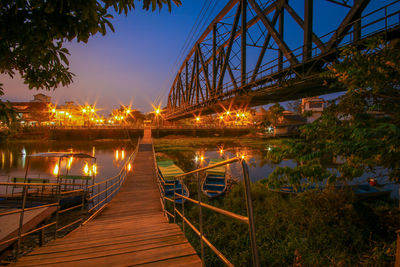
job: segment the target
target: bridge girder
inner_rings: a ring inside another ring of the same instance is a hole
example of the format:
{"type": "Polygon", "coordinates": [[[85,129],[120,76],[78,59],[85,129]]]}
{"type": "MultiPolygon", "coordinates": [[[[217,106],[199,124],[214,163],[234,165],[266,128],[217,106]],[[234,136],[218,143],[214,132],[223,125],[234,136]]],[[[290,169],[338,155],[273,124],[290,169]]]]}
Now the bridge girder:
{"type": "Polygon", "coordinates": [[[374,34],[385,34],[387,39],[399,32],[400,19],[388,25],[389,18],[400,17],[400,3],[396,0],[379,10],[363,15],[364,11],[371,1],[367,0],[353,0],[351,7],[348,0],[326,0],[343,6],[348,9],[341,22],[334,31],[326,35],[319,36],[315,33],[313,24],[314,0],[303,0],[304,16],[299,14],[289,0],[262,1],[250,0],[231,0],[206,29],[192,48],[179,69],[169,93],[165,119],[174,120],[190,117],[194,115],[216,113],[232,108],[241,108],[296,99],[304,97],[336,92],[340,89],[328,87],[320,75],[338,57],[338,48],[357,42],[374,34]],[[303,31],[302,38],[294,40],[302,45],[296,49],[292,49],[288,42],[294,43],[284,24],[296,25],[303,31]],[[372,16],[376,20],[372,22],[368,21],[372,16]],[[369,22],[364,25],[364,20],[369,22]],[[384,22],[384,27],[379,26],[384,22]]]}

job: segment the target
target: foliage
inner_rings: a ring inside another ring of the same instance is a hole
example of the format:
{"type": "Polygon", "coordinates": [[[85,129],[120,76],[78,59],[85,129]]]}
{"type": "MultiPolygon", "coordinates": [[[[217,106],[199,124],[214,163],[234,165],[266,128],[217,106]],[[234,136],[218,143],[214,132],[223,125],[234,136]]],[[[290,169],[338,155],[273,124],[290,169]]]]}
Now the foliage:
{"type": "Polygon", "coordinates": [[[269,185],[278,186],[286,183],[298,185],[306,181],[312,183],[323,181],[331,182],[344,181],[349,181],[367,172],[376,177],[387,177],[399,183],[400,167],[400,107],[399,101],[400,97],[400,51],[398,41],[388,44],[378,39],[371,39],[366,42],[362,50],[355,46],[346,47],[342,51],[340,60],[330,68],[324,77],[337,78],[330,86],[340,87],[346,90],[345,94],[330,103],[329,107],[325,110],[321,118],[313,123],[302,128],[301,135],[302,139],[289,141],[286,148],[274,150],[279,158],[294,158],[299,164],[294,168],[278,168],[269,176],[269,185]],[[332,159],[342,159],[346,161],[337,167],[338,172],[329,171],[321,165],[324,158],[332,159]]]}
{"type": "Polygon", "coordinates": [[[283,114],[284,108],[278,103],[276,103],[270,107],[269,108],[262,124],[266,127],[272,124],[272,125],[276,125],[280,116],[283,114]]]}
{"type": "MultiPolygon", "coordinates": [[[[71,84],[73,75],[69,70],[68,50],[63,46],[64,42],[75,40],[79,42],[88,42],[89,38],[98,33],[105,35],[108,27],[111,31],[115,31],[110,21],[113,17],[108,13],[111,9],[119,14],[124,13],[125,15],[134,8],[137,1],[131,0],[66,0],[62,1],[28,0],[17,1],[13,0],[5,0],[0,2],[0,72],[13,77],[17,71],[29,88],[44,89],[50,90],[60,85],[65,86],[71,84]]],[[[142,8],[146,10],[160,8],[167,3],[170,11],[172,2],[177,5],[181,4],[181,0],[142,0],[142,8]]]]}
{"type": "Polygon", "coordinates": [[[8,127],[10,127],[13,123],[17,121],[17,115],[14,109],[12,109],[11,104],[10,106],[9,102],[4,102],[0,101],[0,120],[1,124],[5,124],[8,127]]]}
{"type": "MultiPolygon", "coordinates": [[[[273,192],[268,191],[265,186],[260,183],[253,183],[252,188],[253,208],[255,217],[258,249],[262,266],[338,266],[354,266],[358,264],[370,266],[390,266],[394,260],[395,229],[400,215],[394,203],[381,201],[376,203],[357,202],[351,191],[336,191],[326,190],[319,192],[307,192],[292,198],[286,198],[273,192]]],[[[203,208],[203,225],[205,237],[229,259],[236,266],[251,266],[252,258],[249,239],[248,226],[223,215],[203,208]]],[[[246,216],[246,211],[243,183],[239,183],[224,197],[211,200],[203,198],[206,203],[246,216]]],[[[199,225],[199,211],[196,204],[185,203],[185,214],[197,229],[199,225]]],[[[222,262],[210,250],[206,250],[206,266],[223,266],[222,262]]],[[[189,226],[185,225],[185,234],[196,249],[200,251],[199,237],[190,230],[189,226]]],[[[196,196],[196,184],[187,180],[192,196],[196,196]]]]}

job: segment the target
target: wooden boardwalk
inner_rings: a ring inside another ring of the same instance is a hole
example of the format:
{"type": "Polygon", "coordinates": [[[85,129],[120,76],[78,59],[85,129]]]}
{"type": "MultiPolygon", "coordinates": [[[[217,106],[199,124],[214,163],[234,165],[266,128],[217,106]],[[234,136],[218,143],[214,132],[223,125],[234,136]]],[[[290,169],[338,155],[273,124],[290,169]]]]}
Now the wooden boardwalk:
{"type": "Polygon", "coordinates": [[[140,265],[151,266],[201,266],[201,262],[195,251],[185,238],[179,227],[174,224],[169,224],[163,215],[157,186],[155,182],[155,172],[151,147],[151,138],[145,130],[145,135],[140,146],[139,151],[134,163],[134,174],[128,177],[121,190],[97,218],[63,238],[55,240],[23,257],[14,266],[36,266],[40,265],[63,266],[134,266],[140,265]]]}

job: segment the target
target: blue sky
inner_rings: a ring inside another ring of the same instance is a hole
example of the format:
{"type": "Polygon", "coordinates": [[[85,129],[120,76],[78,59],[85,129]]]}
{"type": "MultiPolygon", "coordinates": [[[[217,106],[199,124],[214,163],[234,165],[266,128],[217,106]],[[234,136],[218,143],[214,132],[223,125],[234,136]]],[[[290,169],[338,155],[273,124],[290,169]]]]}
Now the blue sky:
{"type": "MultiPolygon", "coordinates": [[[[182,0],[183,5],[179,7],[173,7],[171,14],[165,9],[160,12],[147,12],[137,8],[126,16],[117,14],[112,21],[115,29],[113,34],[110,30],[106,36],[97,35],[89,40],[88,44],[72,42],[66,45],[70,52],[70,67],[75,76],[73,84],[66,88],[58,88],[54,91],[39,91],[52,96],[52,101],[61,104],[70,100],[83,104],[96,102],[99,108],[103,108],[105,113],[121,104],[128,105],[146,112],[151,110],[151,104],[156,100],[161,99],[163,104],[166,104],[166,97],[177,69],[183,60],[175,63],[202,7],[206,0],[182,0]]],[[[335,5],[324,0],[315,0],[315,10],[314,21],[319,21],[315,25],[315,31],[318,35],[331,31],[347,9],[335,5]]],[[[4,99],[12,101],[30,101],[38,91],[29,89],[18,77],[13,79],[0,75],[0,81],[4,83],[5,93],[4,99]]],[[[211,2],[212,12],[206,15],[207,20],[206,25],[214,18],[229,0],[216,0],[211,2]]],[[[389,3],[391,0],[373,0],[370,9],[389,3]]],[[[302,14],[302,1],[291,0],[292,5],[302,14]]],[[[293,27],[292,32],[293,36],[302,32],[293,27]]],[[[295,43],[288,45],[298,47],[295,43]]]]}

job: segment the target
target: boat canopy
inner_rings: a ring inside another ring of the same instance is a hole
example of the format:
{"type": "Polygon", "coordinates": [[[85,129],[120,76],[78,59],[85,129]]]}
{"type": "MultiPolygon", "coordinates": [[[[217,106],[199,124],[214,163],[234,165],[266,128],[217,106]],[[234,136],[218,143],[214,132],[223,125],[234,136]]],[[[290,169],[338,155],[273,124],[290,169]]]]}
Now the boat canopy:
{"type": "MultiPolygon", "coordinates": [[[[226,165],[222,165],[224,166],[220,166],[209,169],[205,171],[207,174],[216,175],[224,176],[226,171],[226,165]]],[[[214,165],[223,161],[225,160],[221,159],[214,158],[210,160],[209,165],[214,165]]]]}
{"type": "Polygon", "coordinates": [[[180,175],[184,173],[180,168],[173,163],[173,161],[165,160],[161,160],[163,161],[157,161],[157,164],[162,176],[166,180],[174,179],[175,176],[180,175]]]}
{"type": "Polygon", "coordinates": [[[32,157],[53,157],[62,158],[67,157],[84,158],[92,158],[92,159],[96,158],[88,154],[76,152],[44,152],[42,153],[38,153],[30,155],[27,156],[32,157]]]}

